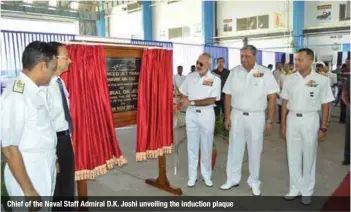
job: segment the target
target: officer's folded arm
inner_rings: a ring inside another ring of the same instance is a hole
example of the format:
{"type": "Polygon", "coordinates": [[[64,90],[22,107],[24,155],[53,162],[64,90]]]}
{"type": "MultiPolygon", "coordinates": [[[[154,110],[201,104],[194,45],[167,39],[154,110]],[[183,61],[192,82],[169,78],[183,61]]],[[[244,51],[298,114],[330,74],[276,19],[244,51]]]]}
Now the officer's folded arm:
{"type": "Polygon", "coordinates": [[[12,145],[5,147],[2,148],[3,157],[4,156],[13,175],[21,187],[23,191],[25,196],[35,196],[36,192],[32,183],[27,174],[24,163],[23,158],[18,148],[18,146],[12,145]]]}

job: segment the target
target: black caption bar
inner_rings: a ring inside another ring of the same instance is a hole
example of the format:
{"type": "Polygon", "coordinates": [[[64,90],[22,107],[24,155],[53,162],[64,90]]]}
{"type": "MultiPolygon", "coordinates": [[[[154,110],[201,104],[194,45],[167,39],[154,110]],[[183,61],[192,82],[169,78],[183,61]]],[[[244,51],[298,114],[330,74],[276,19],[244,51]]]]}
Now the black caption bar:
{"type": "Polygon", "coordinates": [[[60,207],[80,209],[86,208],[90,211],[191,211],[277,211],[350,211],[350,197],[334,197],[331,199],[328,197],[312,197],[312,204],[307,206],[300,203],[300,197],[292,201],[287,201],[280,197],[269,197],[263,196],[257,197],[245,196],[208,196],[204,197],[188,196],[173,197],[157,196],[130,196],[126,197],[116,196],[109,196],[101,197],[88,197],[88,199],[68,201],[64,200],[58,201],[52,201],[52,197],[41,197],[40,201],[36,198],[27,198],[27,201],[22,197],[16,197],[9,199],[2,198],[2,204],[4,208],[13,208],[17,210],[32,208],[51,208],[60,207]]]}

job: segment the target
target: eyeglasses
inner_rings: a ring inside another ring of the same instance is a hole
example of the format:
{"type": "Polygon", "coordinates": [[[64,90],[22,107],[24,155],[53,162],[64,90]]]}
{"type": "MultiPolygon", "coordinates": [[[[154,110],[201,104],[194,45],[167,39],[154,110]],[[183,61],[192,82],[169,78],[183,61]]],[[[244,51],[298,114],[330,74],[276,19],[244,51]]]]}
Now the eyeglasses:
{"type": "Polygon", "coordinates": [[[201,62],[198,61],[195,63],[201,67],[203,67],[204,64],[201,62]]]}

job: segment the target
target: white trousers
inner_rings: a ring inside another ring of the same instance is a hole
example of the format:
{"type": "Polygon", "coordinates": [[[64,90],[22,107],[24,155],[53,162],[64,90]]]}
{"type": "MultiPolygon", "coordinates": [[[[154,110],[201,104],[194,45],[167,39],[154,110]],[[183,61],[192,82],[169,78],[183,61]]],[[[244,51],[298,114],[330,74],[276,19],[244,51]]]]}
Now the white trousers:
{"type": "Polygon", "coordinates": [[[249,161],[249,169],[250,175],[247,181],[250,187],[254,187],[259,188],[261,183],[259,179],[260,171],[260,161],[263,143],[264,130],[265,120],[265,112],[253,112],[248,114],[244,114],[244,112],[233,109],[231,113],[231,127],[229,139],[229,145],[226,171],[227,175],[227,181],[234,183],[239,183],[241,179],[241,175],[243,159],[245,150],[245,144],[247,144],[248,153],[249,161]]]}
{"type": "Polygon", "coordinates": [[[211,179],[212,173],[212,166],[211,168],[212,160],[212,155],[213,143],[215,120],[215,115],[213,107],[211,107],[204,109],[197,109],[193,107],[188,107],[186,114],[186,124],[187,140],[188,162],[188,173],[189,179],[193,180],[197,179],[197,175],[199,148],[200,146],[201,150],[201,174],[204,179],[211,179]]]}
{"type": "MultiPolygon", "coordinates": [[[[21,152],[23,159],[26,171],[35,189],[43,201],[50,201],[52,196],[53,196],[56,182],[56,150],[51,151],[41,152],[21,152]]],[[[9,195],[13,201],[24,201],[24,193],[21,187],[13,175],[7,163],[4,169],[4,175],[5,185],[9,195]]],[[[14,211],[26,211],[29,209],[25,207],[15,207],[11,209],[14,211]]],[[[52,208],[44,207],[39,211],[51,211],[52,208]]]]}
{"type": "Polygon", "coordinates": [[[301,115],[289,111],[287,119],[287,151],[289,171],[290,181],[290,191],[295,193],[300,191],[303,196],[310,196],[314,193],[315,180],[316,160],[318,140],[318,133],[320,125],[320,121],[318,112],[315,112],[302,114],[302,117],[297,117],[301,115]]]}

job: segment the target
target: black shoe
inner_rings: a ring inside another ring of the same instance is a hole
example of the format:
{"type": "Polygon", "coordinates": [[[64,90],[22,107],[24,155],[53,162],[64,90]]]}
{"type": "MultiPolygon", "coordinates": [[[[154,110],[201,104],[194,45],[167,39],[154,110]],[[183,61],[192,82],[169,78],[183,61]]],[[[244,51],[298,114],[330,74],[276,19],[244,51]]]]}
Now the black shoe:
{"type": "Polygon", "coordinates": [[[348,160],[343,160],[342,163],[342,165],[350,165],[350,161],[348,160]]]}

